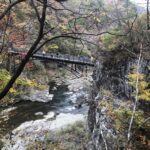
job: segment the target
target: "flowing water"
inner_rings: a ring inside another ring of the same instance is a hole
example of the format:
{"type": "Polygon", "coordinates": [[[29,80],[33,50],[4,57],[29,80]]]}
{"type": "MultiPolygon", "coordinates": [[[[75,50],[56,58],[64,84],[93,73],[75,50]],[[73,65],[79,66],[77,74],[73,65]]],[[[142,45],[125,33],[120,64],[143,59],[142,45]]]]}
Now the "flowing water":
{"type": "Polygon", "coordinates": [[[57,115],[61,113],[76,114],[78,113],[83,114],[87,109],[87,107],[81,108],[80,110],[75,108],[73,102],[72,104],[72,99],[76,99],[76,95],[77,93],[70,92],[67,87],[67,85],[62,85],[58,86],[56,91],[53,91],[54,96],[52,101],[45,103],[37,102],[25,101],[21,101],[8,108],[7,108],[3,111],[0,112],[0,135],[5,135],[8,133],[9,133],[20,125],[28,121],[34,120],[43,119],[44,116],[48,114],[48,112],[55,112],[56,116],[57,115]]]}

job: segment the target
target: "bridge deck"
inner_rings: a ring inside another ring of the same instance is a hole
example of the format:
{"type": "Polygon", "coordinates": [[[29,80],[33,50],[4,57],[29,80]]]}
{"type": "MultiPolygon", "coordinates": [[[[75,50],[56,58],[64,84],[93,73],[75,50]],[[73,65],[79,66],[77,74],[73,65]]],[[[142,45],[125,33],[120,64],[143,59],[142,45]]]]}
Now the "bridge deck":
{"type": "MultiPolygon", "coordinates": [[[[80,56],[79,57],[65,54],[47,53],[44,54],[40,52],[33,54],[32,58],[40,60],[51,61],[57,62],[61,62],[73,64],[84,65],[93,67],[94,65],[94,64],[88,57],[80,56]]],[[[13,55],[24,55],[25,57],[26,53],[12,51],[8,52],[13,55]]]]}

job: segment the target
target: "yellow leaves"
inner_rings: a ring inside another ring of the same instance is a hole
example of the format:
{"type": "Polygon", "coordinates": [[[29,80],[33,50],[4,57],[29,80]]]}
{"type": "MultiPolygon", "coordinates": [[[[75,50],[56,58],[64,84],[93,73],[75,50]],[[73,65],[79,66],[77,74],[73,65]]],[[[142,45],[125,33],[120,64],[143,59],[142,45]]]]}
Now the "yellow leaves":
{"type": "Polygon", "coordinates": [[[14,88],[10,88],[9,92],[13,94],[17,93],[17,92],[14,88]]]}
{"type": "Polygon", "coordinates": [[[150,89],[146,89],[148,90],[144,90],[142,94],[139,95],[139,99],[144,99],[142,100],[150,101],[150,89]]]}
{"type": "Polygon", "coordinates": [[[129,74],[128,77],[132,80],[138,79],[137,78],[138,76],[139,81],[144,80],[144,76],[146,76],[144,74],[140,74],[132,73],[134,74],[129,74]]]}
{"type": "Polygon", "coordinates": [[[59,48],[58,45],[54,44],[52,44],[48,46],[48,49],[58,49],[59,48]]]}
{"type": "Polygon", "coordinates": [[[37,83],[33,80],[27,80],[27,85],[30,87],[36,87],[37,85],[37,83]]]}
{"type": "Polygon", "coordinates": [[[140,81],[139,84],[139,91],[141,92],[148,87],[148,83],[145,81],[140,81]]]}
{"type": "MultiPolygon", "coordinates": [[[[128,75],[129,80],[129,84],[133,86],[133,87],[135,91],[136,89],[136,84],[137,80],[137,76],[139,80],[138,85],[139,94],[138,97],[140,100],[145,100],[150,101],[150,89],[148,88],[149,84],[150,83],[146,82],[145,77],[145,75],[141,73],[139,74],[136,73],[136,66],[134,66],[133,72],[128,75]]],[[[135,94],[135,92],[134,90],[134,94],[135,94]]]]}
{"type": "MultiPolygon", "coordinates": [[[[120,109],[116,109],[114,112],[114,113],[116,116],[115,122],[115,126],[117,129],[118,130],[124,130],[124,128],[128,127],[129,119],[131,118],[132,112],[130,109],[122,108],[118,108],[120,109]]],[[[134,126],[140,126],[144,121],[144,113],[141,111],[136,111],[136,113],[134,115],[134,126]]]]}
{"type": "Polygon", "coordinates": [[[0,89],[2,89],[10,79],[11,77],[9,73],[7,73],[9,72],[4,69],[0,70],[0,79],[1,83],[4,83],[0,85],[0,89]]]}
{"type": "MultiPolygon", "coordinates": [[[[37,83],[35,80],[32,80],[21,78],[22,77],[18,78],[12,88],[10,88],[9,93],[10,94],[16,96],[16,95],[20,95],[22,91],[19,90],[19,87],[24,87],[28,88],[26,87],[34,88],[32,87],[41,88],[37,83]]],[[[1,70],[0,71],[0,91],[3,89],[11,78],[11,76],[9,72],[7,70],[3,69],[1,70]]]]}

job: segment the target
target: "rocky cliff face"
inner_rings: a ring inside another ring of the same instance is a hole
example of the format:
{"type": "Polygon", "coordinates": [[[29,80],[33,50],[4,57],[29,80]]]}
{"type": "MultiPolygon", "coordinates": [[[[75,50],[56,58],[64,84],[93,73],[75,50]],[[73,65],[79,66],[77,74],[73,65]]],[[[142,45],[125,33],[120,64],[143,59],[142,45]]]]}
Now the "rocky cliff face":
{"type": "MultiPolygon", "coordinates": [[[[103,86],[103,88],[110,90],[115,94],[121,96],[125,96],[129,98],[131,95],[132,89],[129,85],[128,80],[128,76],[133,68],[137,63],[137,59],[130,59],[126,60],[123,60],[114,64],[111,63],[111,60],[103,63],[104,64],[98,63],[97,62],[96,68],[94,73],[93,78],[96,83],[98,87],[98,88],[103,86]]],[[[148,68],[150,65],[150,60],[145,60],[147,59],[143,60],[142,60],[140,69],[140,73],[144,73],[147,77],[150,72],[149,68],[148,68]]]]}
{"type": "MultiPolygon", "coordinates": [[[[110,60],[103,63],[97,62],[96,65],[93,75],[93,83],[91,92],[91,96],[89,99],[89,104],[88,123],[91,136],[91,140],[88,144],[87,149],[90,150],[110,150],[121,149],[126,146],[125,145],[126,141],[123,140],[126,139],[126,133],[121,133],[114,127],[114,123],[115,119],[111,116],[111,110],[113,110],[116,108],[122,107],[126,108],[130,108],[133,106],[132,105],[131,101],[125,101],[131,97],[132,89],[128,82],[128,75],[130,72],[133,66],[136,64],[137,60],[135,59],[128,59],[112,64],[111,63],[112,61],[110,60]],[[109,92],[102,92],[105,91],[111,91],[111,95],[109,92]],[[122,100],[123,98],[126,99],[126,100],[122,100]]],[[[150,70],[148,70],[148,66],[150,66],[150,60],[142,60],[141,66],[141,70],[140,71],[148,76],[150,72],[150,70]]]]}

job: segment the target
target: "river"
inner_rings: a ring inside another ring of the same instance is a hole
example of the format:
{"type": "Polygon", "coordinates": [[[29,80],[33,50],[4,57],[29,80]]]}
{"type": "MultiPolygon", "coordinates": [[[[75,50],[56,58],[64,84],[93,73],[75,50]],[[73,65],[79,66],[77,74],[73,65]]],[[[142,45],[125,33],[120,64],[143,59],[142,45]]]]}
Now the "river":
{"type": "MultiPolygon", "coordinates": [[[[87,92],[82,86],[86,86],[85,85],[79,86],[81,88],[74,90],[70,90],[68,89],[68,85],[63,84],[56,87],[58,88],[50,93],[54,95],[52,100],[46,103],[33,101],[35,102],[27,101],[21,101],[6,109],[0,112],[0,134],[2,137],[6,137],[12,135],[11,139],[15,142],[15,146],[11,147],[9,145],[10,141],[9,137],[7,143],[4,139],[6,146],[2,149],[7,150],[11,150],[15,149],[24,150],[25,145],[29,144],[26,142],[22,143],[20,139],[20,137],[24,136],[25,138],[27,133],[31,135],[29,135],[34,141],[33,134],[35,138],[36,136],[37,138],[37,134],[36,132],[40,130],[41,132],[47,130],[51,130],[55,129],[60,128],[68,124],[74,123],[76,121],[80,120],[84,120],[87,113],[88,107],[87,105],[83,105],[83,107],[79,108],[75,108],[76,100],[82,98],[85,94],[86,96],[87,92]]],[[[71,85],[74,85],[74,82],[72,82],[71,85]]],[[[42,92],[45,93],[45,91],[42,92]]]]}

